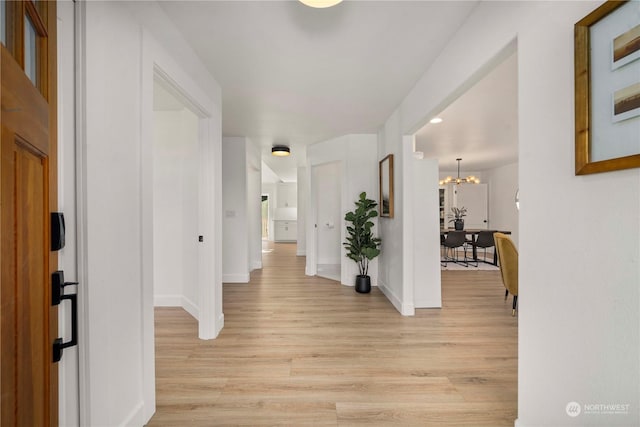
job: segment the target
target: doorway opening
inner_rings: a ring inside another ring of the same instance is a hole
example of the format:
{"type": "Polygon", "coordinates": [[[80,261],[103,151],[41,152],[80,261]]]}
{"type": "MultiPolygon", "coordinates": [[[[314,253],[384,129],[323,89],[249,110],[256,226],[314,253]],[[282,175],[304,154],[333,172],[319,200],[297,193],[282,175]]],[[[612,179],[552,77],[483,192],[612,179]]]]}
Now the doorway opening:
{"type": "MultiPolygon", "coordinates": [[[[477,267],[449,263],[447,270],[437,257],[440,252],[444,227],[455,228],[451,216],[451,207],[473,209],[480,219],[465,218],[461,252],[466,246],[467,256],[472,256],[473,247],[466,242],[474,235],[473,229],[505,230],[512,233],[512,239],[517,242],[518,230],[518,212],[514,201],[518,186],[518,74],[517,41],[514,40],[432,111],[426,112],[425,118],[440,117],[441,121],[427,123],[412,136],[404,136],[408,172],[406,176],[413,178],[405,180],[405,196],[411,203],[408,214],[420,219],[408,224],[409,233],[403,234],[408,246],[414,248],[413,256],[405,261],[415,278],[402,288],[414,309],[441,308],[442,317],[458,311],[468,313],[470,321],[492,317],[509,326],[500,350],[501,372],[515,393],[518,380],[518,318],[512,315],[512,303],[504,298],[505,290],[499,269],[488,263],[479,262],[477,267]],[[482,184],[466,183],[458,185],[442,183],[448,176],[457,177],[457,158],[462,158],[461,180],[473,174],[482,184]],[[496,271],[474,271],[486,266],[496,271]],[[475,311],[481,305],[484,311],[475,311]]],[[[487,260],[493,258],[491,248],[487,249],[487,260]]],[[[479,352],[476,360],[485,360],[479,352]]]]}
{"type": "Polygon", "coordinates": [[[198,315],[199,252],[198,243],[199,180],[198,151],[198,117],[180,100],[166,89],[159,79],[154,79],[153,187],[153,270],[154,306],[166,306],[181,307],[191,314],[195,319],[198,315]]]}
{"type": "Polygon", "coordinates": [[[262,195],[261,204],[261,235],[263,240],[268,240],[270,231],[269,228],[269,199],[268,195],[262,195]]]}
{"type": "MultiPolygon", "coordinates": [[[[453,101],[435,114],[441,120],[429,122],[415,134],[416,151],[422,152],[425,158],[437,158],[439,166],[439,214],[440,228],[445,230],[454,228],[452,208],[465,209],[464,230],[491,230],[508,231],[516,244],[518,239],[518,212],[514,200],[518,185],[518,62],[517,47],[514,41],[479,74],[467,83],[468,88],[453,101]],[[475,177],[480,182],[476,183],[466,177],[475,177]],[[456,178],[460,178],[463,183],[456,184],[456,178]],[[453,145],[448,141],[457,141],[453,145]]],[[[498,270],[497,266],[493,265],[495,250],[490,241],[484,241],[482,249],[474,251],[470,245],[466,245],[467,258],[474,259],[468,264],[459,265],[451,262],[443,264],[441,268],[448,270],[498,270]]],[[[475,239],[479,234],[467,235],[468,240],[475,239]]],[[[458,249],[461,258],[463,250],[458,249]]]]}

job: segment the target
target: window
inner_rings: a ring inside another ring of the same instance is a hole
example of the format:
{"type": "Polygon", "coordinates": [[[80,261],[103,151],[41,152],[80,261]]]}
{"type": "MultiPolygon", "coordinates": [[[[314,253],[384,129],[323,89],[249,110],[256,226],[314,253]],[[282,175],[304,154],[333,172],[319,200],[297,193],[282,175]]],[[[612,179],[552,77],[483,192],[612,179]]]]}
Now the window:
{"type": "Polygon", "coordinates": [[[0,43],[1,43],[6,46],[6,1],[4,0],[0,0],[0,43]]]}
{"type": "Polygon", "coordinates": [[[26,74],[36,87],[38,86],[38,54],[37,50],[38,44],[38,40],[36,30],[28,16],[25,16],[24,52],[24,69],[26,74]]]}

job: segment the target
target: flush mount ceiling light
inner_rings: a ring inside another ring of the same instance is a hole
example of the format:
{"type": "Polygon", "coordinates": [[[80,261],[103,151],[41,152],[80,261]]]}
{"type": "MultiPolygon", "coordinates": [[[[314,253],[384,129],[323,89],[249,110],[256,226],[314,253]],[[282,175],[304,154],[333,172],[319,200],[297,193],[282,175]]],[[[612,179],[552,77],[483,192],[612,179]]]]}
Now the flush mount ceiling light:
{"type": "Polygon", "coordinates": [[[431,125],[432,124],[438,124],[443,122],[443,119],[439,117],[435,117],[430,120],[431,125]]]}
{"type": "Polygon", "coordinates": [[[471,175],[465,178],[460,178],[460,164],[461,158],[457,158],[456,160],[458,163],[458,171],[457,178],[453,179],[450,175],[444,180],[439,181],[439,185],[444,185],[452,183],[456,185],[467,183],[475,184],[479,184],[480,180],[474,176],[471,175]]]}
{"type": "Polygon", "coordinates": [[[338,4],[343,0],[299,0],[299,1],[307,6],[315,8],[327,8],[338,4]]]}
{"type": "Polygon", "coordinates": [[[272,155],[282,157],[291,155],[290,154],[290,149],[288,146],[280,145],[275,145],[277,146],[273,146],[271,151],[272,155]]]}

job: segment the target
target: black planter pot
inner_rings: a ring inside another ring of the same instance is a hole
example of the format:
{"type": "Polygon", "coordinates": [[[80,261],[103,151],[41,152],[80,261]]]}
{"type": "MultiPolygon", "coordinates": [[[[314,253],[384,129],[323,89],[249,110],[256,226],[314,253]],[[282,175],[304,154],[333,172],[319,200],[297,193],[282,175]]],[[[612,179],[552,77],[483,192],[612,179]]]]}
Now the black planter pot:
{"type": "Polygon", "coordinates": [[[371,283],[370,276],[366,275],[359,275],[356,277],[355,288],[356,292],[361,293],[369,293],[371,290],[371,283]]]}
{"type": "Polygon", "coordinates": [[[464,220],[462,219],[457,219],[459,220],[455,220],[454,223],[455,230],[463,230],[464,228],[464,220]]]}

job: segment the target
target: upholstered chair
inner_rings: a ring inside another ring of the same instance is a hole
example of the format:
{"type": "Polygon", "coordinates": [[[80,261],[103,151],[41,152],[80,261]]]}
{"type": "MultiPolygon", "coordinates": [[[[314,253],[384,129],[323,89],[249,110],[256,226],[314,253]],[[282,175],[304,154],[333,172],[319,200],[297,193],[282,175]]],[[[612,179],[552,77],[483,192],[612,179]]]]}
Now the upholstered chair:
{"type": "Polygon", "coordinates": [[[497,232],[494,235],[495,246],[498,254],[500,269],[503,283],[507,291],[505,298],[510,292],[513,296],[512,314],[514,317],[517,309],[518,289],[518,252],[512,240],[507,235],[497,232]]]}

